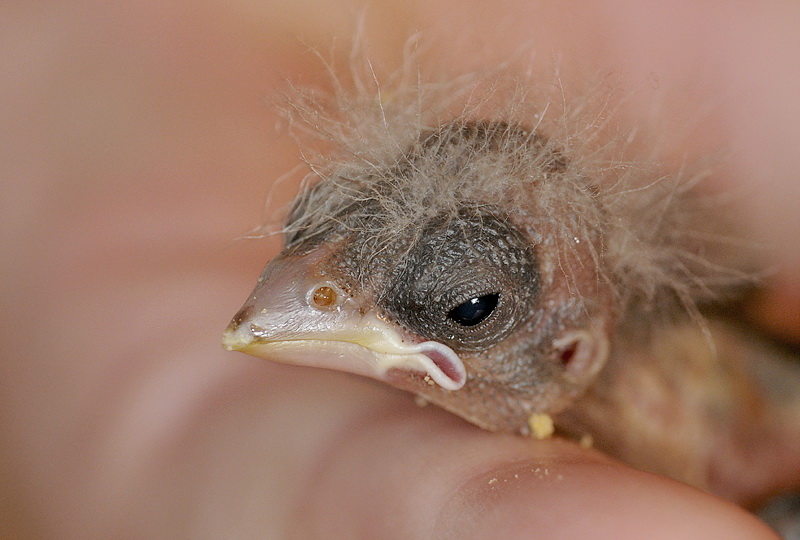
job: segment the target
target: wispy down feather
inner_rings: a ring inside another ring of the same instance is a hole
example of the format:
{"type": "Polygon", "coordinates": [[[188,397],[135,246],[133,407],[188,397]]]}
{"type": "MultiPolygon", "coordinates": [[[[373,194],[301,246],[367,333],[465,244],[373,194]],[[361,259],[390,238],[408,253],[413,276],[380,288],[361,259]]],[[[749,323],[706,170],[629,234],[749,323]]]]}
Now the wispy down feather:
{"type": "Polygon", "coordinates": [[[416,230],[416,225],[449,207],[454,212],[464,200],[481,201],[552,225],[559,235],[539,241],[557,242],[564,250],[583,240],[592,241],[594,262],[602,271],[599,277],[613,285],[621,314],[633,306],[645,309],[665,303],[697,317],[697,304],[726,296],[730,290],[753,282],[753,266],[740,254],[749,250],[736,239],[717,200],[703,191],[702,181],[711,171],[706,163],[669,171],[653,160],[652,153],[637,159],[630,136],[613,125],[614,109],[612,90],[597,84],[576,102],[567,102],[557,72],[546,83],[511,65],[430,80],[422,72],[415,53],[409,51],[402,70],[381,78],[357,49],[342,75],[328,62],[332,89],[296,88],[286,93],[283,111],[303,148],[323,148],[324,152],[304,155],[309,171],[283,229],[290,246],[294,237],[315,235],[339,226],[368,228],[377,248],[394,237],[416,230]],[[341,223],[342,211],[355,205],[378,207],[385,220],[341,223]],[[474,124],[491,120],[491,148],[475,138],[474,124]],[[411,159],[411,155],[432,135],[446,130],[448,136],[411,159]],[[412,166],[418,175],[397,174],[412,166]],[[420,175],[431,180],[421,184],[420,175]]]}

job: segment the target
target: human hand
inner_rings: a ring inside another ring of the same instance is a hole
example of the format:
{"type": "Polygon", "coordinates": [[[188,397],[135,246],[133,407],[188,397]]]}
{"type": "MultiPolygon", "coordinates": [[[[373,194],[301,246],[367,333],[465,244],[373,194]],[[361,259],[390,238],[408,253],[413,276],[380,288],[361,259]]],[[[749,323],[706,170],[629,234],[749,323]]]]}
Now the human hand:
{"type": "MultiPolygon", "coordinates": [[[[11,537],[371,538],[678,537],[770,538],[755,519],[730,504],[667,479],[635,471],[563,440],[537,442],[485,433],[433,407],[420,409],[409,396],[371,382],[333,373],[280,366],[220,350],[219,334],[276,244],[233,243],[229,240],[258,222],[264,183],[291,168],[298,159],[290,141],[272,136],[273,118],[261,99],[286,76],[312,77],[317,66],[294,35],[325,47],[331,33],[351,31],[339,8],[200,4],[158,4],[15,6],[3,18],[3,46],[8,62],[4,172],[2,336],[7,348],[0,376],[1,468],[7,528],[11,537]]],[[[406,27],[384,35],[383,50],[395,48],[414,25],[440,25],[446,4],[402,12],[406,27]]],[[[557,2],[547,21],[563,20],[564,38],[548,37],[554,45],[591,42],[587,33],[570,42],[581,25],[570,21],[570,7],[557,2]]],[[[765,164],[765,177],[779,181],[795,156],[778,154],[765,164]]],[[[379,4],[376,29],[395,22],[394,8],[379,4]]],[[[455,18],[476,25],[484,16],[474,5],[455,18]]],[[[786,269],[799,254],[788,249],[781,260],[786,269]]],[[[534,15],[510,3],[523,20],[534,15]]],[[[763,230],[775,230],[772,218],[764,219],[763,230]]]]}

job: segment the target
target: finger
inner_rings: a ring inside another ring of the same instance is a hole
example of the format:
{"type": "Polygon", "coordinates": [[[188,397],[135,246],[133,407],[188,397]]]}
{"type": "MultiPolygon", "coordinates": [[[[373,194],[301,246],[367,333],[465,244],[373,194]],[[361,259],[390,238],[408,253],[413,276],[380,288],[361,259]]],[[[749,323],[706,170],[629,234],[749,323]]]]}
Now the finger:
{"type": "Polygon", "coordinates": [[[485,434],[436,409],[417,410],[397,402],[390,413],[362,416],[344,424],[312,465],[286,526],[291,538],[582,538],[775,538],[768,529],[741,509],[687,486],[617,464],[597,454],[561,440],[536,441],[485,434]]]}

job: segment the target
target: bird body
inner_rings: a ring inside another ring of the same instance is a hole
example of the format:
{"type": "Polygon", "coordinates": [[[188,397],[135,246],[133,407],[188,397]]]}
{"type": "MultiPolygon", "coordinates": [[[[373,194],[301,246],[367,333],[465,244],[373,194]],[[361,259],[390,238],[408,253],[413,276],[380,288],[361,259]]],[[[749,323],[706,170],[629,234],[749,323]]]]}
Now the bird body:
{"type": "MultiPolygon", "coordinates": [[[[727,300],[748,282],[747,265],[731,266],[718,232],[721,221],[706,215],[710,207],[696,190],[697,175],[666,175],[655,166],[620,159],[617,143],[598,142],[603,131],[598,115],[581,124],[569,108],[547,123],[546,107],[535,107],[517,81],[505,95],[498,85],[475,101],[475,84],[469,89],[467,103],[452,97],[453,86],[399,86],[382,94],[335,92],[333,106],[322,106],[314,95],[299,98],[289,109],[290,115],[340,144],[340,152],[322,165],[314,165],[286,220],[284,250],[265,270],[253,293],[226,331],[225,347],[280,361],[339,369],[374,377],[416,394],[487,430],[527,434],[531,415],[551,416],[559,433],[578,438],[590,434],[597,447],[637,467],[662,473],[742,501],[777,490],[770,478],[800,453],[800,369],[774,349],[725,322],[702,316],[712,301],[727,300]],[[488,115],[483,109],[500,95],[506,103],[488,115]],[[770,445],[781,457],[770,460],[770,445]],[[431,105],[449,95],[442,108],[431,105]]],[[[800,480],[800,464],[794,464],[794,480],[800,480]]]]}

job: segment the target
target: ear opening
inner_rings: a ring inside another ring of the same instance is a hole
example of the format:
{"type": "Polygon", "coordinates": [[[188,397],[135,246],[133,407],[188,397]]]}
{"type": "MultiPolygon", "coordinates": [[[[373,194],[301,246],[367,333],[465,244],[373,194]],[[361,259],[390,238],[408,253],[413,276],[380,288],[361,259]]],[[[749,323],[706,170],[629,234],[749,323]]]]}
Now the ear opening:
{"type": "Polygon", "coordinates": [[[565,376],[572,382],[582,385],[587,384],[600,370],[605,364],[609,351],[609,344],[608,339],[604,333],[596,330],[571,330],[563,333],[560,337],[553,341],[553,345],[564,369],[565,376]]]}

